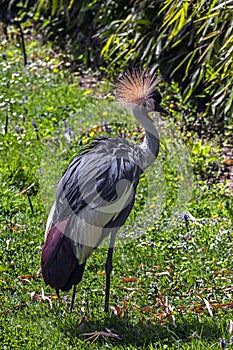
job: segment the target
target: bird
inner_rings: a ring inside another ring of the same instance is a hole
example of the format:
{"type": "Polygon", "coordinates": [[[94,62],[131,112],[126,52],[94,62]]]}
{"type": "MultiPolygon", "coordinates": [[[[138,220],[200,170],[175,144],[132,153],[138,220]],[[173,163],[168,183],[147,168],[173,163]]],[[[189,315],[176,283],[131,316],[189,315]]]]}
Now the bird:
{"type": "Polygon", "coordinates": [[[149,112],[158,112],[166,116],[167,112],[161,105],[161,95],[157,88],[160,79],[149,69],[133,69],[125,72],[116,82],[115,91],[117,101],[131,110],[135,118],[141,125],[145,132],[145,136],[141,144],[135,144],[126,138],[108,137],[97,138],[72,159],[57,185],[56,194],[56,199],[51,209],[46,225],[45,242],[42,250],[41,263],[42,273],[45,283],[55,289],[60,299],[60,291],[67,291],[73,288],[70,310],[73,310],[77,285],[82,279],[84,273],[86,262],[93,252],[104,240],[108,240],[108,251],[105,266],[106,277],[104,311],[108,312],[109,308],[110,288],[110,277],[112,269],[112,259],[117,232],[122,227],[129,215],[134,205],[136,191],[140,176],[155,160],[159,152],[159,134],[153,119],[149,116],[149,112]]]}

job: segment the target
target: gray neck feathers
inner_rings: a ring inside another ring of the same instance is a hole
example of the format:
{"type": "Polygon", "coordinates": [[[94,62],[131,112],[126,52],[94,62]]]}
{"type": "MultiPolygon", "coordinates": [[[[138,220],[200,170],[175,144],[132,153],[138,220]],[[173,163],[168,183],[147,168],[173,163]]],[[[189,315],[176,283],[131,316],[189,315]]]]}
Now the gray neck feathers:
{"type": "Polygon", "coordinates": [[[159,151],[159,136],[158,131],[152,120],[149,117],[145,108],[137,105],[133,107],[133,113],[135,117],[139,122],[141,125],[145,130],[146,136],[142,144],[139,146],[142,152],[141,157],[143,158],[140,162],[142,165],[143,170],[150,166],[158,155],[159,151]]]}

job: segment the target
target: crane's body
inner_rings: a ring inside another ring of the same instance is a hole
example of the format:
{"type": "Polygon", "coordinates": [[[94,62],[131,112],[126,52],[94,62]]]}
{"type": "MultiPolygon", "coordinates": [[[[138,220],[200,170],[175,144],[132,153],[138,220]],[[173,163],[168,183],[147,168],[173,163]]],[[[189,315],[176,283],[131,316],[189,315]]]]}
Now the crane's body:
{"type": "MultiPolygon", "coordinates": [[[[45,282],[57,290],[67,291],[81,281],[86,262],[93,250],[99,246],[107,236],[110,242],[108,256],[106,264],[106,291],[105,310],[107,311],[108,305],[110,282],[110,274],[112,267],[112,255],[116,233],[125,222],[133,207],[137,187],[140,175],[156,159],[159,149],[159,141],[157,129],[146,112],[151,109],[153,97],[150,97],[149,105],[143,106],[140,102],[124,99],[121,95],[127,87],[132,92],[133,84],[138,79],[138,85],[145,83],[136,73],[119,82],[119,100],[133,104],[133,112],[135,117],[145,129],[146,135],[143,143],[138,146],[125,139],[109,138],[99,139],[94,142],[82,153],[73,159],[63,175],[57,187],[56,200],[52,208],[47,222],[46,239],[42,255],[42,271],[45,282]]],[[[151,85],[147,86],[148,90],[152,94],[152,88],[156,82],[151,78],[151,85]]],[[[145,95],[143,102],[148,103],[149,97],[145,95]]],[[[164,112],[158,103],[157,110],[164,112]]],[[[73,307],[74,295],[74,291],[72,302],[73,307]]]]}

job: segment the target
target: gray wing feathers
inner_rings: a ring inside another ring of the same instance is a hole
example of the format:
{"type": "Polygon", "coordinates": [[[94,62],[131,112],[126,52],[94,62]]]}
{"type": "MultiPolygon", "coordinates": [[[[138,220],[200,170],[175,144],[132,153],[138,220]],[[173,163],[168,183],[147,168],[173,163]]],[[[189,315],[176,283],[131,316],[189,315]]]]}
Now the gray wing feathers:
{"type": "Polygon", "coordinates": [[[99,143],[93,149],[74,158],[65,172],[57,187],[56,202],[50,213],[51,222],[47,224],[48,230],[51,225],[68,218],[68,222],[64,234],[72,240],[76,256],[80,264],[84,263],[86,259],[94,248],[95,249],[105,236],[114,229],[116,231],[123,225],[129,214],[133,206],[135,193],[139,178],[142,171],[139,166],[132,161],[135,156],[134,145],[125,140],[109,139],[99,143]]]}

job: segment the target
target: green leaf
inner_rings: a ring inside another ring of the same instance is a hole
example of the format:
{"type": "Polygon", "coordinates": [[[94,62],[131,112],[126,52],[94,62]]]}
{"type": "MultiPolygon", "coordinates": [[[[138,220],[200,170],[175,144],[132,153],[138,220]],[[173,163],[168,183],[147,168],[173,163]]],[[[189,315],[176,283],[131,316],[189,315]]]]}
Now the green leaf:
{"type": "Polygon", "coordinates": [[[102,49],[101,52],[101,56],[108,55],[109,55],[109,49],[112,44],[114,41],[116,37],[117,36],[113,34],[113,35],[110,36],[105,45],[102,49]]]}
{"type": "Polygon", "coordinates": [[[201,153],[201,142],[200,141],[196,143],[193,145],[192,151],[194,155],[197,155],[201,153]]]}
{"type": "Polygon", "coordinates": [[[70,0],[67,10],[70,10],[72,7],[74,3],[74,0],[70,0]]]}
{"type": "Polygon", "coordinates": [[[224,109],[224,113],[226,113],[226,114],[231,110],[233,109],[233,89],[232,87],[230,95],[228,99],[224,109]]]}
{"type": "Polygon", "coordinates": [[[202,154],[203,156],[207,156],[209,154],[210,150],[210,146],[208,145],[204,145],[206,146],[202,146],[202,154]]]}
{"type": "Polygon", "coordinates": [[[51,15],[54,16],[57,11],[58,7],[59,0],[52,0],[52,4],[51,15]]]}

